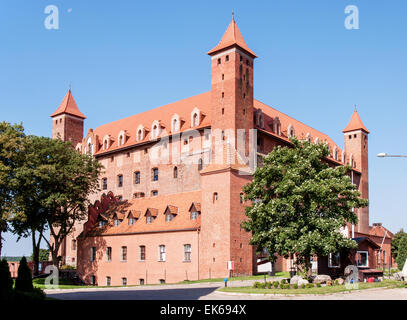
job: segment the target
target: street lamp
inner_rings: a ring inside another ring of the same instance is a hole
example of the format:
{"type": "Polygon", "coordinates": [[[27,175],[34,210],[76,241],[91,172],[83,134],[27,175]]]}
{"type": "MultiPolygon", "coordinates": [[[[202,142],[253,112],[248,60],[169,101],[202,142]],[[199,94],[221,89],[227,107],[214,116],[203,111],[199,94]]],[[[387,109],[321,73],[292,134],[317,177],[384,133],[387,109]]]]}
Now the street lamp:
{"type": "Polygon", "coordinates": [[[392,155],[385,153],[381,153],[377,154],[377,157],[382,157],[380,158],[389,157],[407,157],[407,155],[392,155]]]}

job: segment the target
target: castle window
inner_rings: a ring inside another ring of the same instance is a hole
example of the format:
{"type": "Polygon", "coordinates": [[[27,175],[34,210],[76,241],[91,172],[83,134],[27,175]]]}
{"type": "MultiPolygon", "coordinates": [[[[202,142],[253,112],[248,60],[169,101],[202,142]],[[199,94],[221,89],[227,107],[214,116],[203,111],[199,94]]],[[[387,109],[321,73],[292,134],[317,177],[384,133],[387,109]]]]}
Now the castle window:
{"type": "Polygon", "coordinates": [[[167,213],[166,216],[166,222],[169,222],[173,220],[174,216],[173,214],[169,213],[167,213]]]}
{"type": "Polygon", "coordinates": [[[136,221],[137,220],[133,217],[130,217],[128,221],[128,225],[133,225],[136,221]]]}
{"type": "Polygon", "coordinates": [[[226,61],[229,61],[229,55],[226,55],[226,61]]]}
{"type": "Polygon", "coordinates": [[[128,278],[124,277],[122,279],[122,285],[125,286],[127,285],[127,279],[128,278]]]}
{"type": "Polygon", "coordinates": [[[134,174],[134,184],[140,184],[140,171],[136,171],[134,174]]]}
{"type": "Polygon", "coordinates": [[[222,74],[222,80],[224,80],[224,74],[222,74]]]}
{"type": "Polygon", "coordinates": [[[77,248],[77,243],[75,239],[73,239],[71,245],[72,250],[75,251],[77,248]]]}
{"type": "Polygon", "coordinates": [[[179,120],[175,119],[173,121],[173,131],[175,132],[179,130],[178,125],[178,121],[179,120]]]}
{"type": "Polygon", "coordinates": [[[156,190],[152,190],[151,192],[151,196],[158,196],[158,191],[156,190]]]}
{"type": "Polygon", "coordinates": [[[243,115],[247,114],[246,113],[246,108],[243,108],[243,115]]]}
{"type": "Polygon", "coordinates": [[[193,126],[198,126],[199,124],[199,120],[198,115],[196,112],[193,116],[193,126]]]}
{"type": "Polygon", "coordinates": [[[142,246],[139,246],[139,261],[145,261],[146,255],[146,247],[144,245],[140,245],[142,246]]]}
{"type": "Polygon", "coordinates": [[[222,108],[222,115],[224,115],[224,108],[222,108]]]}
{"type": "Polygon", "coordinates": [[[123,175],[118,175],[118,187],[122,187],[123,185],[123,175]]]}
{"type": "Polygon", "coordinates": [[[96,260],[96,247],[91,247],[90,250],[90,261],[92,261],[92,262],[96,260]]]}
{"type": "Polygon", "coordinates": [[[242,55],[240,55],[240,61],[244,60],[243,59],[242,55]]]}
{"type": "Polygon", "coordinates": [[[118,226],[119,225],[121,221],[120,220],[116,218],[114,221],[114,226],[118,226]]]}
{"type": "Polygon", "coordinates": [[[160,245],[159,248],[159,261],[165,261],[166,259],[166,254],[165,245],[160,245]]]}
{"type": "Polygon", "coordinates": [[[153,138],[157,138],[158,136],[158,126],[156,125],[154,125],[152,135],[153,138]]]}
{"type": "Polygon", "coordinates": [[[92,153],[92,144],[90,143],[88,143],[88,151],[87,149],[88,153],[89,154],[91,155],[92,153]]]}
{"type": "Polygon", "coordinates": [[[247,58],[246,63],[246,65],[250,66],[249,65],[249,60],[247,58]]]}
{"type": "Polygon", "coordinates": [[[139,279],[139,285],[144,285],[145,283],[144,279],[140,278],[142,279],[139,279]]]}
{"type": "Polygon", "coordinates": [[[146,217],[146,223],[149,224],[150,224],[154,221],[154,217],[150,214],[149,213],[146,217]]]}
{"type": "Polygon", "coordinates": [[[354,134],[354,138],[358,137],[357,136],[357,134],[354,134]]]}
{"type": "Polygon", "coordinates": [[[353,136],[349,135],[349,139],[353,138],[351,137],[353,136]]]}
{"type": "Polygon", "coordinates": [[[127,260],[127,246],[122,246],[121,249],[121,260],[122,262],[126,262],[127,260]]]}
{"type": "Polygon", "coordinates": [[[178,176],[178,170],[176,166],[175,166],[173,170],[173,178],[177,178],[178,176]]]}
{"type": "Polygon", "coordinates": [[[104,143],[104,149],[105,151],[108,147],[107,144],[107,140],[105,140],[104,143]]]}
{"type": "Polygon", "coordinates": [[[111,286],[111,278],[112,277],[108,276],[106,278],[106,286],[111,286]]]}
{"type": "Polygon", "coordinates": [[[240,193],[240,203],[243,203],[244,201],[244,194],[242,193],[240,193]]]}
{"type": "Polygon", "coordinates": [[[203,167],[203,161],[201,157],[198,161],[198,170],[201,171],[203,167]]]}
{"type": "Polygon", "coordinates": [[[189,244],[184,244],[184,261],[191,261],[191,245],[189,244]]]}
{"type": "Polygon", "coordinates": [[[137,135],[137,140],[139,141],[143,140],[143,130],[141,129],[139,129],[137,135]]]}
{"type": "Polygon", "coordinates": [[[224,140],[225,140],[225,134],[223,130],[222,129],[221,135],[221,139],[224,140]]]}
{"type": "Polygon", "coordinates": [[[107,178],[103,178],[102,181],[102,188],[103,190],[107,190],[107,178]]]}
{"type": "Polygon", "coordinates": [[[153,168],[152,171],[152,181],[158,181],[158,172],[159,174],[158,168],[153,168]]]}
{"type": "Polygon", "coordinates": [[[219,193],[215,192],[213,194],[213,203],[218,200],[218,194],[219,193]]]}
{"type": "Polygon", "coordinates": [[[196,220],[198,218],[199,214],[200,213],[196,211],[192,211],[191,214],[191,220],[196,220]]]}
{"type": "Polygon", "coordinates": [[[119,140],[119,146],[123,145],[123,135],[120,135],[119,140]]]}
{"type": "Polygon", "coordinates": [[[218,65],[221,64],[221,59],[219,57],[217,61],[218,65]]]}
{"type": "Polygon", "coordinates": [[[224,92],[222,92],[222,100],[224,97],[224,92]]]}
{"type": "Polygon", "coordinates": [[[112,260],[112,249],[111,247],[107,247],[106,250],[106,261],[108,262],[112,260]]]}
{"type": "Polygon", "coordinates": [[[114,160],[114,156],[113,156],[110,158],[111,162],[115,161],[114,160]]]}

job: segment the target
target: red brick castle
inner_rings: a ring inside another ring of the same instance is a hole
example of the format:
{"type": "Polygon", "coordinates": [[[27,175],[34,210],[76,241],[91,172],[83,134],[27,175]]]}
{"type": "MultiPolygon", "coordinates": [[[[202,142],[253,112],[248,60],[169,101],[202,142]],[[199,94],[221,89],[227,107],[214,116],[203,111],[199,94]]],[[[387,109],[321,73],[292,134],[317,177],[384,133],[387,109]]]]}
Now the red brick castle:
{"type": "MultiPolygon", "coordinates": [[[[332,166],[349,164],[353,167],[352,176],[364,199],[369,197],[368,163],[368,131],[355,111],[349,123],[344,130],[345,146],[343,151],[326,135],[255,99],[253,95],[253,78],[255,55],[246,44],[234,20],[232,20],[219,44],[209,52],[211,64],[211,90],[201,94],[91,129],[83,138],[84,115],[80,112],[70,90],[57,110],[51,115],[53,123],[53,137],[71,141],[79,152],[91,154],[101,162],[105,169],[101,177],[101,191],[91,196],[92,205],[89,209],[89,219],[84,223],[78,223],[71,235],[66,240],[61,250],[63,263],[77,266],[79,274],[85,282],[100,285],[144,284],[224,277],[228,275],[227,262],[234,261],[234,274],[252,274],[258,272],[258,258],[253,247],[249,245],[250,235],[239,226],[245,218],[242,187],[250,181],[253,167],[246,164],[261,165],[262,158],[278,145],[289,146],[291,135],[317,143],[324,142],[330,146],[330,156],[325,160],[332,166]]],[[[344,231],[350,236],[369,235],[369,207],[357,211],[359,224],[344,231]]],[[[287,270],[287,260],[279,259],[275,266],[277,270],[287,270]]]]}

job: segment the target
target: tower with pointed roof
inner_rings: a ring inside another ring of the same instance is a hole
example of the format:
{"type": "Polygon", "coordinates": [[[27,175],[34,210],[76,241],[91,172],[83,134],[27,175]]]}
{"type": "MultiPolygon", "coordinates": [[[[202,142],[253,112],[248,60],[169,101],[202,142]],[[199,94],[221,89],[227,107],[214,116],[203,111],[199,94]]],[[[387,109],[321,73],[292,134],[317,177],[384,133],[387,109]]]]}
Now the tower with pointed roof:
{"type": "Polygon", "coordinates": [[[253,273],[256,264],[253,247],[249,245],[250,234],[241,228],[241,222],[245,219],[244,206],[241,200],[242,187],[249,182],[251,178],[249,174],[243,175],[236,168],[229,154],[230,150],[237,149],[247,157],[249,153],[250,129],[253,129],[253,110],[254,106],[253,89],[253,65],[256,55],[248,47],[234,19],[233,18],[218,45],[208,52],[211,59],[211,108],[212,156],[212,164],[201,172],[202,204],[202,211],[208,213],[202,216],[201,223],[202,234],[200,240],[200,277],[204,278],[225,276],[225,261],[234,261],[234,274],[242,274],[253,273]],[[244,130],[245,150],[237,142],[244,130]],[[221,149],[223,154],[219,157],[218,144],[223,145],[221,149]]]}
{"type": "MultiPolygon", "coordinates": [[[[355,169],[352,173],[352,177],[355,184],[359,186],[359,190],[362,198],[369,199],[369,188],[368,165],[368,138],[369,130],[364,125],[355,107],[355,109],[350,121],[343,131],[345,144],[344,142],[345,161],[355,169]]],[[[359,221],[355,231],[365,233],[369,233],[369,207],[357,209],[356,213],[359,221]]]]}
{"type": "Polygon", "coordinates": [[[51,114],[52,122],[53,123],[52,130],[52,139],[58,138],[64,141],[71,141],[74,147],[79,143],[81,143],[83,138],[83,127],[85,116],[81,112],[78,107],[73,97],[71,90],[69,89],[62,102],[55,112],[51,114]]]}

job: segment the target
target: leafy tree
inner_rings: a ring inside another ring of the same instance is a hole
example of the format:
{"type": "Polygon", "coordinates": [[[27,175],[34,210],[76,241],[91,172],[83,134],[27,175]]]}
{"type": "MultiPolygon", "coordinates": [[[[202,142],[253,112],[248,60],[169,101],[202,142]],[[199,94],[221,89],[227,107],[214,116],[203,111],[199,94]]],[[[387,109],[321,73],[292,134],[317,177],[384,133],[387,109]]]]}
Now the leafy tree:
{"type": "Polygon", "coordinates": [[[28,266],[27,261],[25,257],[23,257],[20,262],[18,270],[18,274],[17,278],[15,282],[15,289],[16,291],[25,292],[29,292],[33,291],[32,276],[32,272],[30,268],[28,266]]]}
{"type": "Polygon", "coordinates": [[[49,228],[51,239],[42,236],[48,246],[54,265],[58,266],[58,252],[63,241],[70,232],[77,221],[84,220],[87,216],[87,208],[90,203],[88,199],[88,195],[98,190],[99,184],[98,179],[102,166],[97,160],[90,155],[83,155],[74,150],[70,142],[64,142],[58,139],[41,138],[36,140],[41,147],[32,155],[39,158],[34,168],[23,172],[22,175],[27,177],[26,181],[28,189],[38,190],[39,194],[36,194],[35,203],[39,202],[41,211],[27,211],[28,215],[34,215],[33,221],[37,230],[39,225],[45,220],[44,230],[49,228]]]}
{"type": "Polygon", "coordinates": [[[397,264],[399,270],[402,270],[404,266],[405,262],[407,258],[407,237],[402,237],[399,242],[398,245],[398,251],[396,260],[397,264]]]}
{"type": "MultiPolygon", "coordinates": [[[[49,261],[49,250],[47,249],[39,249],[39,261],[41,262],[45,261],[49,261]]],[[[30,261],[34,261],[34,254],[32,254],[29,259],[30,261]]]]}
{"type": "Polygon", "coordinates": [[[13,280],[12,280],[7,261],[3,258],[0,262],[0,300],[7,300],[11,298],[13,286],[13,280]]]}
{"type": "Polygon", "coordinates": [[[53,165],[49,163],[50,159],[49,151],[50,144],[54,143],[51,139],[44,137],[30,136],[26,136],[24,140],[24,151],[21,157],[21,161],[19,165],[16,169],[15,177],[11,182],[14,186],[15,194],[12,209],[12,218],[10,219],[13,231],[18,237],[17,242],[22,237],[31,237],[33,249],[32,260],[34,263],[33,275],[38,275],[40,249],[40,245],[43,234],[47,227],[47,217],[52,214],[47,202],[53,193],[51,182],[50,170],[53,165]]]}
{"type": "Polygon", "coordinates": [[[400,231],[395,234],[393,239],[391,243],[391,253],[392,257],[396,259],[398,254],[398,250],[400,241],[402,238],[407,238],[407,234],[402,228],[400,231]]]}
{"type": "Polygon", "coordinates": [[[21,124],[17,124],[11,125],[10,123],[2,121],[4,122],[0,122],[0,255],[1,257],[2,241],[1,233],[8,231],[9,210],[13,196],[14,191],[11,184],[9,183],[15,173],[15,169],[19,161],[18,161],[22,147],[22,140],[24,136],[24,130],[21,124]]]}
{"type": "Polygon", "coordinates": [[[329,150],[326,144],[316,144],[292,138],[293,147],[277,147],[264,158],[264,165],[256,169],[252,182],[244,187],[245,198],[252,201],[252,205],[246,208],[247,221],[243,222],[242,226],[248,231],[252,232],[251,244],[256,245],[258,253],[265,249],[271,253],[269,258],[273,263],[276,259],[275,254],[287,257],[295,254],[299,268],[311,276],[311,266],[310,259],[314,254],[323,256],[343,250],[357,247],[356,242],[343,236],[339,231],[347,222],[357,224],[357,216],[351,209],[367,206],[369,201],[360,198],[360,194],[348,175],[350,168],[346,166],[330,167],[324,159],[329,155],[329,150]]]}

